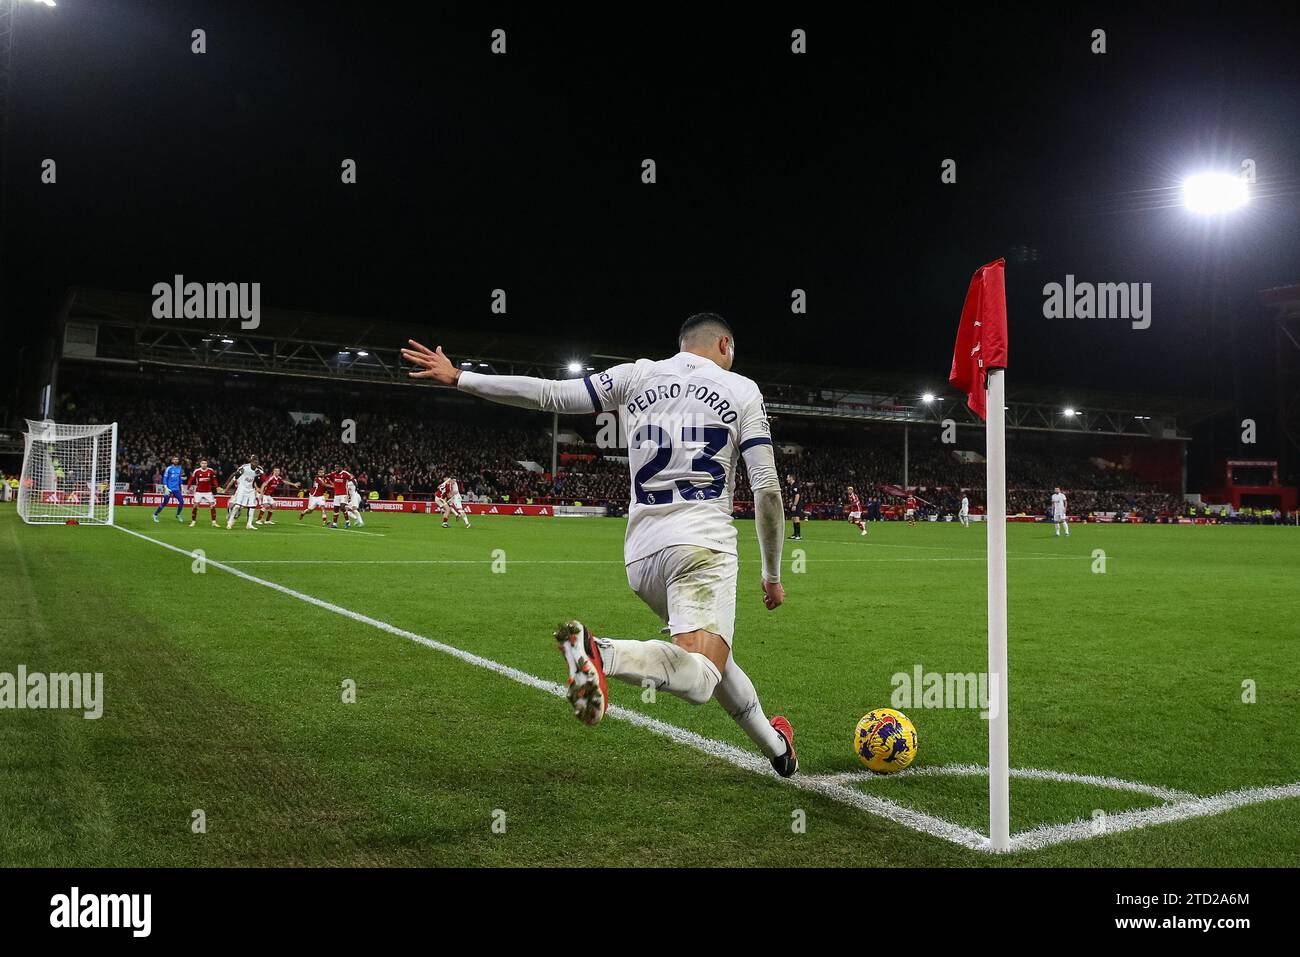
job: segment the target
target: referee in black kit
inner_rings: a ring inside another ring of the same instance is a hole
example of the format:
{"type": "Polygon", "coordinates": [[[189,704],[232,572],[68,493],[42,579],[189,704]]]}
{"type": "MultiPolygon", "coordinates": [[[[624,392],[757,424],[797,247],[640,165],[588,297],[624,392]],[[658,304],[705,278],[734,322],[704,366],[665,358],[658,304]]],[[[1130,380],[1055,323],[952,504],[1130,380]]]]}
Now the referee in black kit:
{"type": "Polygon", "coordinates": [[[804,512],[804,506],[801,488],[793,473],[787,473],[787,486],[786,490],[788,507],[792,517],[793,530],[790,540],[794,541],[801,540],[801,524],[804,512]]]}

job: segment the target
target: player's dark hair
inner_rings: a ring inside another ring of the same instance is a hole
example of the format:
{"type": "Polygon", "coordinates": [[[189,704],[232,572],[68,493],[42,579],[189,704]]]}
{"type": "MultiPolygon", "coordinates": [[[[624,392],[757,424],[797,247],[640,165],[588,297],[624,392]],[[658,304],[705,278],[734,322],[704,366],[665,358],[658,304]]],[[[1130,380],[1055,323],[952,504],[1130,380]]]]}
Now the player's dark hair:
{"type": "Polygon", "coordinates": [[[719,314],[711,312],[701,312],[688,317],[683,324],[679,332],[678,342],[680,347],[699,330],[716,331],[718,335],[726,335],[731,336],[734,342],[734,334],[728,322],[719,314]]]}

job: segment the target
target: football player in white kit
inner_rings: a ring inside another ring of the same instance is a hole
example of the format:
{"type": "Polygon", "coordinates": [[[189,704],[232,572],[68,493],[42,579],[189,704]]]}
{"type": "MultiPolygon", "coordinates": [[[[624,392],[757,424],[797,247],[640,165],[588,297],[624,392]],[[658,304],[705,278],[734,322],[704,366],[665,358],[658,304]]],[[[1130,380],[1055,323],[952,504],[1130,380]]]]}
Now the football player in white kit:
{"type": "Polygon", "coordinates": [[[969,527],[970,523],[969,512],[969,500],[967,495],[963,491],[958,516],[960,523],[965,527],[969,527]]]}
{"type": "Polygon", "coordinates": [[[469,520],[464,508],[457,481],[452,476],[447,475],[437,489],[435,493],[435,504],[443,513],[442,528],[449,528],[449,517],[453,514],[462,519],[466,528],[471,527],[469,520]]]}
{"type": "Polygon", "coordinates": [[[358,525],[363,527],[365,524],[361,516],[361,498],[354,479],[349,479],[346,484],[347,492],[347,510],[358,525]]]}
{"type": "Polygon", "coordinates": [[[225,484],[225,488],[229,488],[232,483],[236,483],[236,491],[229,501],[229,515],[226,525],[227,529],[232,529],[241,508],[247,511],[247,529],[254,530],[253,518],[260,501],[262,471],[258,463],[258,457],[254,455],[244,464],[238,467],[233,475],[225,484]]]}
{"type": "Polygon", "coordinates": [[[1055,524],[1055,536],[1060,537],[1063,526],[1067,538],[1070,534],[1069,529],[1067,513],[1066,497],[1058,485],[1051,496],[1052,512],[1052,519],[1055,524]]]}
{"type": "Polygon", "coordinates": [[[735,340],[728,324],[714,313],[692,315],[681,327],[678,354],[659,361],[643,359],[575,380],[486,375],[457,369],[438,347],[434,352],[411,340],[402,357],[421,368],[408,375],[458,387],[461,391],[510,405],[556,412],[593,414],[616,410],[628,437],[631,498],[625,544],[626,573],[632,590],[666,623],[672,641],[597,638],[580,621],[569,621],[554,633],[569,671],[569,700],[577,717],[589,725],[602,720],[608,703],[606,676],[638,685],[650,684],[697,705],[715,698],[784,777],[798,769],[790,721],[780,715],[766,719],[752,682],[732,657],[737,575],[736,532],[732,520],[732,495],[738,462],[743,456],[753,492],[762,565],[762,597],[769,611],[784,603],[780,579],[784,513],[766,410],[756,383],[731,371],[735,340]]]}

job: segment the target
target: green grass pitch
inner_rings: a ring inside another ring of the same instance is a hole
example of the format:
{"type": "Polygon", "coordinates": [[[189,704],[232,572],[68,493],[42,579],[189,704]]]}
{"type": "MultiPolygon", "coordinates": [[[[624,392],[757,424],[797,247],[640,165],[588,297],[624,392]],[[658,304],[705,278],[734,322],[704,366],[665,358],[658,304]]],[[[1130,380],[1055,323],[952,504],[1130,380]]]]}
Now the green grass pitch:
{"type": "MultiPolygon", "coordinates": [[[[23,526],[9,505],[0,512],[0,671],[103,672],[104,716],[94,721],[64,710],[0,710],[0,865],[106,865],[939,865],[1300,865],[1300,797],[1005,855],[986,855],[735,765],[621,720],[583,728],[557,696],[219,569],[112,528],[23,526]],[[356,703],[343,702],[344,681],[356,682],[356,703]],[[199,809],[207,831],[191,829],[199,809]]],[[[1289,527],[1074,526],[1069,540],[1038,524],[1009,527],[1012,768],[1108,776],[1202,796],[1300,781],[1300,535],[1289,527]],[[1094,573],[1095,549],[1105,551],[1105,573],[1094,573]]],[[[432,517],[373,514],[361,535],[282,513],[276,525],[250,532],[149,522],[149,508],[120,508],[118,524],[241,571],[553,682],[564,674],[549,633],[562,618],[580,617],[600,635],[655,638],[660,624],[628,589],[621,560],[622,521],[499,517],[444,531],[432,517]]],[[[846,523],[807,523],[804,542],[785,542],[787,605],[771,614],[761,607],[753,524],[743,521],[736,655],[756,683],[766,711],[792,719],[804,776],[855,771],[851,730],[865,710],[890,704],[895,672],[980,672],[985,666],[983,528],[876,523],[865,539],[846,523]]],[[[1162,804],[1161,798],[1080,783],[1016,778],[1012,783],[1012,833],[1162,804]]],[[[987,831],[985,778],[920,773],[855,783],[862,790],[963,827],[987,831]]],[[[970,709],[910,709],[921,738],[917,769],[986,762],[987,724],[970,709]]],[[[612,681],[613,703],[749,751],[749,743],[715,703],[699,707],[612,681]]]]}

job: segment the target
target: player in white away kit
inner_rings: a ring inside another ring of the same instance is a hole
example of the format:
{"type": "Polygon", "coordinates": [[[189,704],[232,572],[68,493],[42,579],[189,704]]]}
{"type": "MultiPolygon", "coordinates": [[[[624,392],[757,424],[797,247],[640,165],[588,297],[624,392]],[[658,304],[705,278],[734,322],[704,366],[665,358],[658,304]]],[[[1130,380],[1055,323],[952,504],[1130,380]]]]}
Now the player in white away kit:
{"type": "Polygon", "coordinates": [[[1055,535],[1059,538],[1063,526],[1067,538],[1070,534],[1068,522],[1066,497],[1060,487],[1056,487],[1051,497],[1052,511],[1052,519],[1055,524],[1055,535]]]}
{"type": "Polygon", "coordinates": [[[435,503],[443,514],[442,527],[449,528],[449,516],[453,514],[462,519],[466,528],[470,528],[470,522],[464,509],[457,481],[452,476],[446,476],[435,492],[435,503]]]}
{"type": "Polygon", "coordinates": [[[958,514],[959,520],[964,527],[969,527],[970,523],[969,514],[969,500],[966,494],[963,493],[958,514]]]}
{"type": "Polygon", "coordinates": [[[483,375],[457,369],[444,354],[411,341],[402,357],[421,368],[410,376],[458,386],[461,391],[506,404],[563,413],[597,413],[617,410],[628,440],[631,498],[625,543],[626,576],[634,592],[667,624],[672,641],[597,638],[579,621],[569,621],[554,634],[569,668],[569,699],[579,720],[591,725],[601,720],[608,704],[607,675],[635,685],[650,684],[698,705],[715,697],[784,777],[798,770],[790,722],[782,716],[766,719],[752,683],[732,656],[737,574],[736,533],[732,520],[732,495],[738,459],[744,458],[754,496],[762,569],[762,598],[769,611],[785,601],[780,576],[784,515],[766,410],[758,386],[732,371],[735,337],[722,317],[704,312],[688,318],[681,329],[678,355],[659,361],[644,359],[580,379],[559,381],[525,377],[483,375]]]}
{"type": "Polygon", "coordinates": [[[259,506],[263,473],[259,465],[258,456],[251,456],[248,462],[238,467],[226,484],[226,489],[234,482],[237,487],[229,502],[229,515],[226,525],[227,529],[232,529],[241,508],[247,511],[247,529],[254,530],[254,510],[259,506]]]}
{"type": "Polygon", "coordinates": [[[352,518],[358,525],[363,527],[365,524],[361,516],[361,498],[354,479],[349,479],[346,484],[347,494],[347,509],[351,514],[352,518]]]}

